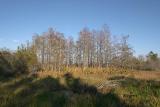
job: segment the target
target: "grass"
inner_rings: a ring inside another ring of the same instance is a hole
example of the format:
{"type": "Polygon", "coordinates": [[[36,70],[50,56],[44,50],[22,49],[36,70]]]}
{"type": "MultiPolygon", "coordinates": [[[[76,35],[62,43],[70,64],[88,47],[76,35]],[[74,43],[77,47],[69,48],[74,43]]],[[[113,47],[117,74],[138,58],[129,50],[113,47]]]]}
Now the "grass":
{"type": "MultiPolygon", "coordinates": [[[[15,78],[5,79],[1,79],[0,84],[0,107],[160,107],[160,82],[157,77],[155,80],[148,78],[150,79],[142,78],[137,78],[135,72],[129,73],[128,72],[122,73],[118,72],[114,73],[103,71],[97,71],[99,72],[91,71],[81,71],[77,69],[77,72],[71,70],[63,72],[40,72],[35,76],[27,75],[15,78]],[[99,84],[103,84],[104,87],[98,88],[99,84]],[[113,84],[119,84],[115,87],[112,87],[113,84]]],[[[143,75],[142,73],[139,74],[143,75]]]]}
{"type": "Polygon", "coordinates": [[[155,81],[151,80],[139,80],[132,78],[124,78],[126,79],[122,82],[122,86],[116,89],[115,93],[117,93],[121,99],[122,99],[130,106],[148,107],[159,107],[160,105],[160,82],[155,81]]]}

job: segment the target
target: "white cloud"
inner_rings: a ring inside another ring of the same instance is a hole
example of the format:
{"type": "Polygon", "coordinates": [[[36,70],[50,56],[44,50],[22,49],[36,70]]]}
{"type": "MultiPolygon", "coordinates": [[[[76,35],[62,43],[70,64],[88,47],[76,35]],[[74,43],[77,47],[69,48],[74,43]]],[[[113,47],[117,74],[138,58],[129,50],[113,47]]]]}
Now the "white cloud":
{"type": "Polygon", "coordinates": [[[20,43],[20,40],[14,39],[16,40],[13,40],[14,43],[20,43]]]}

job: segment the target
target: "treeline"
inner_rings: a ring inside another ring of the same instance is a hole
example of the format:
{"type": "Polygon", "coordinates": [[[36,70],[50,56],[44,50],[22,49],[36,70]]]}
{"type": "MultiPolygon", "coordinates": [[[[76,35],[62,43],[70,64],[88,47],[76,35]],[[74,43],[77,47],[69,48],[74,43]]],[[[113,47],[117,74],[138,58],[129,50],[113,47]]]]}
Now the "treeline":
{"type": "Polygon", "coordinates": [[[129,35],[118,38],[112,35],[108,27],[107,26],[103,26],[100,30],[91,30],[88,28],[84,28],[79,32],[79,36],[77,40],[75,40],[71,37],[65,38],[64,34],[57,31],[51,28],[46,32],[42,34],[36,34],[33,38],[32,44],[37,55],[38,62],[42,65],[44,69],[49,70],[60,70],[64,67],[76,66],[79,67],[118,67],[130,69],[149,70],[154,70],[159,69],[160,62],[157,54],[153,52],[151,52],[146,56],[141,56],[137,57],[133,56],[133,50],[129,44],[128,41],[129,35]]]}
{"type": "Polygon", "coordinates": [[[129,36],[124,36],[120,38],[120,40],[113,38],[108,28],[109,27],[104,26],[99,30],[91,30],[87,28],[82,29],[79,33],[79,35],[78,40],[74,41],[72,37],[66,38],[65,37],[62,33],[56,31],[51,28],[46,32],[42,34],[38,35],[38,34],[33,37],[33,39],[32,44],[37,54],[38,61],[45,69],[52,70],[61,70],[64,66],[67,67],[73,66],[82,67],[107,67],[111,66],[124,67],[130,68],[134,66],[128,65],[133,56],[133,51],[131,47],[128,44],[127,40],[129,36]]]}
{"type": "Polygon", "coordinates": [[[0,72],[4,71],[11,72],[20,72],[18,73],[29,71],[45,70],[62,71],[66,67],[71,67],[73,66],[85,68],[86,67],[100,67],[98,68],[107,67],[112,67],[128,69],[147,70],[156,70],[160,69],[160,59],[157,53],[151,52],[148,55],[144,56],[135,57],[133,54],[133,50],[129,44],[128,41],[129,36],[122,36],[118,38],[112,35],[108,27],[104,25],[101,29],[97,30],[91,30],[88,28],[84,28],[79,32],[79,36],[77,40],[74,40],[71,36],[67,38],[61,33],[51,28],[50,27],[48,31],[41,34],[35,34],[31,42],[28,42],[24,45],[19,46],[15,52],[12,52],[8,50],[0,50],[0,72]]]}

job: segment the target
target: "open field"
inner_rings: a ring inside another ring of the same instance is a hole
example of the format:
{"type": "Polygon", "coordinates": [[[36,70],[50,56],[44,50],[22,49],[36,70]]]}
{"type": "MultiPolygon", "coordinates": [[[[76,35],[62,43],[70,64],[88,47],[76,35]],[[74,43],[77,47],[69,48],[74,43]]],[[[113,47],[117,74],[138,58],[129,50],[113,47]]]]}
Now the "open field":
{"type": "Polygon", "coordinates": [[[103,70],[93,71],[91,69],[81,70],[78,68],[74,69],[70,69],[70,71],[60,72],[46,71],[48,72],[40,72],[32,74],[14,78],[10,78],[8,81],[4,79],[0,81],[0,107],[58,107],[124,107],[160,107],[160,72],[134,71],[130,71],[120,72],[122,71],[114,72],[107,72],[103,70]]]}

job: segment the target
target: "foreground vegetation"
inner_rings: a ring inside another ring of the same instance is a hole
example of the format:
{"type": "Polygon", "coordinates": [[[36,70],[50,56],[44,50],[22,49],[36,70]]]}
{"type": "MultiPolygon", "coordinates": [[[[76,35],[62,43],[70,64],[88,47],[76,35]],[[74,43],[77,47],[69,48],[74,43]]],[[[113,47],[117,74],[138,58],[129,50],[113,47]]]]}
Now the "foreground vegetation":
{"type": "MultiPolygon", "coordinates": [[[[160,82],[158,79],[160,75],[159,73],[155,74],[158,77],[153,80],[143,79],[139,78],[135,79],[132,74],[125,72],[126,73],[119,72],[115,73],[99,72],[99,76],[94,72],[88,72],[77,71],[77,73],[71,72],[63,72],[57,73],[43,72],[29,75],[25,75],[8,79],[1,78],[0,87],[0,106],[3,107],[42,107],[122,107],[160,107],[160,82]],[[97,78],[94,78],[94,75],[97,75],[97,78]],[[96,81],[91,83],[92,80],[96,81]]],[[[153,74],[157,72],[153,72],[153,74]]]]}

